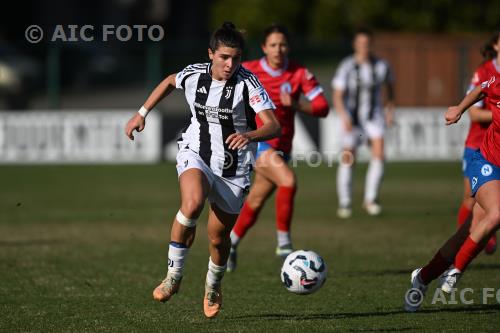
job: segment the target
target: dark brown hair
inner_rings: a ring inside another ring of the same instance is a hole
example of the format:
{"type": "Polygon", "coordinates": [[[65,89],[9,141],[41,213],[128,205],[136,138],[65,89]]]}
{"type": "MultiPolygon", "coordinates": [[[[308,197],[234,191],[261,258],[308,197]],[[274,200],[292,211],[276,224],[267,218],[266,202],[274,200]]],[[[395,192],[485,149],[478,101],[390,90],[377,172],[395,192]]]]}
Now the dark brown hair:
{"type": "Polygon", "coordinates": [[[497,43],[500,37],[500,30],[497,30],[490,38],[488,42],[482,47],[481,52],[485,60],[490,60],[497,57],[497,52],[494,48],[493,45],[497,43]]]}
{"type": "Polygon", "coordinates": [[[244,37],[242,33],[236,29],[235,25],[231,22],[224,22],[221,27],[214,31],[210,39],[209,46],[213,53],[221,46],[236,48],[243,50],[245,45],[244,37]]]}
{"type": "Polygon", "coordinates": [[[275,23],[273,23],[268,27],[264,30],[264,32],[262,42],[263,46],[265,44],[269,35],[273,33],[280,33],[284,35],[286,39],[288,44],[290,44],[290,35],[288,29],[283,25],[275,23]]]}

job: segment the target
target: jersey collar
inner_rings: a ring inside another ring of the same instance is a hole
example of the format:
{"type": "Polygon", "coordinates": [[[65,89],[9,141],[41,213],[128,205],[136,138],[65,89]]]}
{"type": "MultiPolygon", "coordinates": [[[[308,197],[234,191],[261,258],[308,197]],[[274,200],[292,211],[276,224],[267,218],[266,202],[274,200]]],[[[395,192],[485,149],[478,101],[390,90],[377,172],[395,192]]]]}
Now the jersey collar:
{"type": "Polygon", "coordinates": [[[273,77],[277,77],[283,74],[288,68],[289,62],[288,58],[286,58],[284,63],[282,67],[279,69],[273,69],[267,62],[266,58],[262,57],[260,60],[260,64],[263,69],[271,76],[273,77]]]}

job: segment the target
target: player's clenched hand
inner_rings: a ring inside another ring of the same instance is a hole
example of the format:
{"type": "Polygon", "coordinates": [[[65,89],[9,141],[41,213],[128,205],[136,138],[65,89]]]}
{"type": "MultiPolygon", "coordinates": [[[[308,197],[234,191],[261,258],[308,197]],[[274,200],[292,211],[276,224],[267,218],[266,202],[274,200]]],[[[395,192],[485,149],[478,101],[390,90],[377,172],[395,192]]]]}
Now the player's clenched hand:
{"type": "Polygon", "coordinates": [[[127,136],[130,140],[134,140],[133,131],[136,130],[137,132],[141,132],[144,129],[145,125],[145,118],[139,114],[137,112],[128,122],[125,131],[127,136]]]}
{"type": "Polygon", "coordinates": [[[229,149],[233,149],[234,150],[238,149],[242,149],[250,142],[250,138],[248,137],[246,133],[234,133],[230,135],[229,135],[225,142],[228,146],[229,149]]]}
{"type": "Polygon", "coordinates": [[[449,107],[447,112],[445,114],[446,125],[457,123],[461,117],[462,113],[462,109],[457,106],[451,106],[453,107],[449,107]]]}

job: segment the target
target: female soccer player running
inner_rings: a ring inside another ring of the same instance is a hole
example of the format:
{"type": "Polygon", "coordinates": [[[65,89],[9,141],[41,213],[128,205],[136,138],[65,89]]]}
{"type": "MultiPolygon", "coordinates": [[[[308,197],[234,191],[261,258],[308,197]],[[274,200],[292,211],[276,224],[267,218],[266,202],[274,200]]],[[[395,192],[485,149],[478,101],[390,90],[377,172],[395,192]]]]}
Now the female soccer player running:
{"type": "MultiPolygon", "coordinates": [[[[290,234],[290,227],[296,190],[296,178],[294,173],[287,164],[291,150],[294,133],[294,118],[297,111],[318,117],[325,117],[329,111],[328,103],[323,95],[323,90],[312,74],[304,67],[288,59],[290,38],[287,29],[283,26],[274,24],[266,29],[261,47],[265,56],[260,59],[243,63],[245,67],[254,73],[260,80],[276,106],[275,114],[282,128],[281,137],[259,143],[255,168],[255,178],[236,224],[231,233],[232,246],[228,263],[228,272],[236,269],[236,248],[240,241],[254,224],[265,202],[277,187],[276,200],[276,222],[278,246],[276,250],[277,255],[284,258],[292,251],[292,242],[290,234]],[[298,103],[302,92],[309,102],[298,103]]],[[[259,120],[258,125],[262,125],[259,120]]]]}
{"type": "Polygon", "coordinates": [[[353,163],[353,157],[359,144],[368,139],[371,147],[371,158],[366,176],[364,201],[363,206],[367,213],[374,216],[380,214],[382,209],[378,201],[378,193],[384,172],[384,140],[385,124],[391,127],[393,120],[393,79],[389,65],[385,60],[377,58],[371,53],[371,32],[365,29],[360,29],[355,34],[353,42],[354,54],[344,59],[337,70],[332,82],[334,108],[342,121],[340,136],[343,153],[337,171],[337,191],[339,202],[337,214],[340,218],[349,218],[352,213],[351,202],[353,163]],[[382,89],[385,85],[387,89],[387,100],[385,104],[385,116],[383,104],[382,89]]]}
{"type": "Polygon", "coordinates": [[[464,112],[471,106],[479,100],[486,96],[492,108],[493,121],[486,133],[481,146],[474,154],[470,171],[471,191],[476,200],[476,206],[484,209],[484,214],[479,221],[479,215],[474,208],[472,226],[469,231],[471,223],[467,222],[444,244],[434,257],[425,267],[414,270],[411,275],[411,283],[412,287],[405,296],[405,310],[412,312],[418,310],[429,283],[444,272],[453,264],[454,274],[445,275],[445,281],[441,282],[447,285],[447,289],[454,288],[462,274],[470,263],[483,249],[490,238],[500,227],[500,74],[497,73],[467,94],[458,106],[450,107],[445,114],[446,125],[458,122],[464,112]]]}
{"type": "Polygon", "coordinates": [[[204,315],[209,318],[217,315],[222,304],[221,281],[225,271],[230,247],[230,232],[237,218],[243,202],[245,193],[250,184],[250,164],[253,158],[247,154],[255,152],[256,141],[268,140],[280,134],[280,126],[273,113],[274,106],[258,79],[240,64],[244,41],[241,33],[237,31],[232,23],[225,23],[222,27],[216,30],[211,37],[208,52],[211,62],[191,65],[187,66],[183,71],[169,76],[157,86],[138,113],[129,120],[126,127],[126,134],[133,140],[133,130],[142,131],[145,125],[145,115],[175,88],[183,89],[192,114],[190,124],[178,142],[177,167],[180,185],[181,205],[173,222],[168,255],[168,272],[166,277],[153,292],[154,299],[163,302],[167,301],[179,291],[186,257],[195,237],[196,223],[207,198],[210,204],[207,228],[210,254],[206,279],[204,301],[204,315]],[[255,112],[262,124],[257,130],[255,124],[255,112]]]}
{"type": "MultiPolygon", "coordinates": [[[[487,108],[489,104],[486,97],[484,101],[480,101],[470,108],[469,113],[471,121],[469,132],[466,139],[463,160],[464,186],[464,192],[461,206],[458,215],[458,228],[472,217],[472,211],[476,201],[471,195],[469,172],[474,152],[479,149],[487,129],[492,121],[492,114],[491,110],[487,108]]],[[[500,38],[499,33],[495,33],[484,47],[481,52],[485,60],[474,73],[469,90],[469,91],[480,85],[484,81],[489,79],[492,75],[500,73],[500,55],[495,49],[495,45],[498,49],[500,38]]],[[[496,235],[493,235],[484,249],[486,254],[493,254],[496,249],[496,235]]],[[[475,209],[482,214],[484,213],[479,206],[475,209]]]]}

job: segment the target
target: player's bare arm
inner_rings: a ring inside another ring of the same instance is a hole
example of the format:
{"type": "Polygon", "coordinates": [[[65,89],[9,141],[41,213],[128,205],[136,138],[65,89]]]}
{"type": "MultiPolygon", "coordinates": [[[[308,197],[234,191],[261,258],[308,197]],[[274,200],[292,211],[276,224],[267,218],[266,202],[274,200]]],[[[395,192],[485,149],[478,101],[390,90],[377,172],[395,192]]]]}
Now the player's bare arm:
{"type": "Polygon", "coordinates": [[[466,95],[463,99],[458,106],[453,106],[449,107],[447,112],[445,114],[446,125],[451,125],[449,124],[457,123],[460,119],[462,115],[469,107],[473,105],[484,97],[484,93],[482,91],[480,85],[466,95]]]}
{"type": "Polygon", "coordinates": [[[234,133],[229,136],[226,141],[226,144],[229,144],[229,149],[240,149],[246,146],[250,142],[265,141],[279,136],[281,132],[281,128],[278,121],[274,115],[273,110],[264,110],[258,113],[259,118],[262,120],[263,124],[261,127],[255,130],[244,133],[234,133]]]}
{"type": "Polygon", "coordinates": [[[153,91],[144,104],[140,111],[135,114],[128,122],[126,126],[126,134],[130,140],[134,140],[133,131],[141,132],[145,126],[145,118],[146,114],[156,106],[162,99],[170,94],[175,88],[176,83],[175,78],[176,74],[171,74],[158,85],[153,91]]]}

